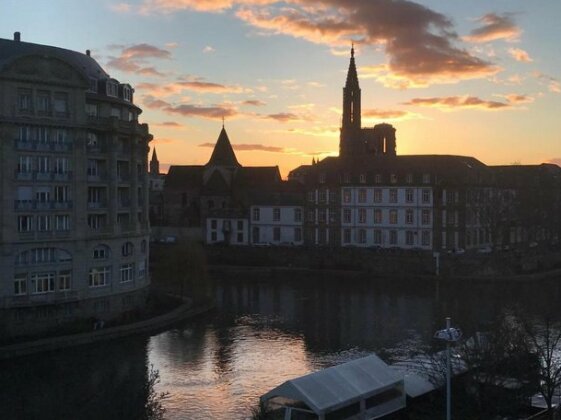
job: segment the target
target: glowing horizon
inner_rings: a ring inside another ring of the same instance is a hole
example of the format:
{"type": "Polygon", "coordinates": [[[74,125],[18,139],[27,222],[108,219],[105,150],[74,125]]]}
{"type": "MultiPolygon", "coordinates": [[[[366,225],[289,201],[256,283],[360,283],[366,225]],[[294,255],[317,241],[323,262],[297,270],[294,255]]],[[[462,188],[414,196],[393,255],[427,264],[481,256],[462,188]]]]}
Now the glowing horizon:
{"type": "Polygon", "coordinates": [[[363,127],[387,121],[397,129],[397,154],[452,154],[473,156],[487,164],[535,164],[545,162],[561,163],[561,71],[561,58],[556,54],[559,31],[555,18],[561,14],[561,4],[534,7],[521,0],[491,3],[480,0],[463,4],[398,0],[379,1],[365,0],[152,0],[91,2],[87,4],[56,0],[47,4],[8,0],[0,13],[1,37],[10,39],[14,31],[22,31],[22,40],[81,51],[88,50],[112,77],[135,86],[135,102],[144,109],[140,120],[149,124],[162,167],[207,163],[225,117],[225,126],[240,163],[246,166],[279,166],[284,177],[292,169],[313,159],[338,154],[342,93],[349,61],[351,41],[355,43],[357,67],[362,91],[363,127]],[[63,19],[65,25],[52,26],[63,19]]]}

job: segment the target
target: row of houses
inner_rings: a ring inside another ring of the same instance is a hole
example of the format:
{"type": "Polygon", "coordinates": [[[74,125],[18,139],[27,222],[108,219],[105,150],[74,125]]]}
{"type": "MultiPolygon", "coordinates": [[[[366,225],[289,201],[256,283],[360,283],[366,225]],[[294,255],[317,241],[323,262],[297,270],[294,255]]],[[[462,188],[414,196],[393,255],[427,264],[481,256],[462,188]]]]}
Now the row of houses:
{"type": "MultiPolygon", "coordinates": [[[[352,53],[343,98],[343,112],[339,156],[322,159],[291,170],[286,181],[281,179],[278,167],[244,167],[238,162],[224,126],[221,131],[210,159],[206,165],[171,166],[159,191],[153,191],[151,202],[152,225],[200,228],[200,239],[209,244],[370,247],[433,250],[450,250],[485,249],[543,242],[554,243],[559,240],[561,228],[561,167],[551,164],[499,166],[488,166],[474,157],[453,155],[397,155],[396,150],[396,129],[388,124],[379,124],[372,128],[361,128],[360,123],[360,91],[354,58],[352,53]]],[[[151,170],[152,179],[161,179],[159,172],[151,170]]]]}

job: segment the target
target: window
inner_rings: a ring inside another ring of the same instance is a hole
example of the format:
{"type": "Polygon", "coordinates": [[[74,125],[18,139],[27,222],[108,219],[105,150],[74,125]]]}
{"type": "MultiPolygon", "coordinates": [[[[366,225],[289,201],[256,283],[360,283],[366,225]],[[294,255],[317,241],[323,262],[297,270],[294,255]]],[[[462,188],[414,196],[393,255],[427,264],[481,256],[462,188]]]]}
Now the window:
{"type": "Polygon", "coordinates": [[[345,208],[344,210],[343,208],[343,223],[351,223],[351,209],[349,209],[345,208]]]}
{"type": "Polygon", "coordinates": [[[412,184],[413,182],[413,174],[410,174],[410,173],[406,175],[406,181],[408,184],[412,184]]]}
{"type": "Polygon", "coordinates": [[[318,221],[321,223],[325,223],[326,221],[326,209],[319,209],[318,214],[318,221]]]}
{"type": "Polygon", "coordinates": [[[391,174],[390,177],[390,181],[392,184],[396,184],[398,180],[398,178],[396,174],[391,174]]]}
{"type": "Polygon", "coordinates": [[[410,231],[406,231],[406,244],[410,246],[414,245],[414,232],[410,231]]]}
{"type": "Polygon", "coordinates": [[[69,162],[68,158],[64,158],[57,157],[54,161],[54,173],[57,174],[67,174],[69,171],[69,162]]]}
{"type": "Polygon", "coordinates": [[[50,192],[48,187],[39,187],[36,192],[35,196],[36,200],[37,201],[41,203],[46,203],[50,201],[50,192]]]}
{"type": "Polygon", "coordinates": [[[413,210],[408,209],[405,214],[406,218],[406,224],[413,224],[414,222],[414,215],[413,210]]]}
{"type": "Polygon", "coordinates": [[[123,99],[128,102],[132,102],[132,92],[131,88],[127,86],[123,86],[123,99]]]}
{"type": "Polygon", "coordinates": [[[351,230],[349,229],[344,229],[343,234],[343,243],[345,243],[347,244],[351,242],[351,230]]]}
{"type": "Polygon", "coordinates": [[[63,291],[71,290],[71,272],[69,271],[60,271],[58,275],[58,290],[63,291]]]}
{"type": "Polygon", "coordinates": [[[109,258],[109,249],[108,247],[104,245],[100,245],[100,246],[95,247],[93,251],[93,259],[99,260],[109,258]]]}
{"type": "Polygon", "coordinates": [[[423,189],[422,194],[422,202],[425,203],[430,203],[431,194],[431,190],[427,189],[423,189]]]}
{"type": "Polygon", "coordinates": [[[88,225],[90,229],[95,230],[101,230],[104,226],[105,228],[106,220],[106,215],[94,214],[90,214],[87,219],[88,225]]]}
{"type": "Polygon", "coordinates": [[[362,184],[366,183],[366,175],[364,174],[360,174],[359,178],[359,182],[362,184]]]}
{"type": "Polygon", "coordinates": [[[18,92],[18,102],[19,110],[22,111],[26,111],[30,112],[32,109],[32,93],[31,89],[19,89],[18,92]]]}
{"type": "Polygon", "coordinates": [[[68,110],[68,97],[67,93],[57,92],[54,96],[54,110],[56,114],[61,115],[67,114],[68,110]]]}
{"type": "Polygon", "coordinates": [[[315,222],[315,211],[313,210],[309,210],[307,214],[307,220],[310,222],[315,222]]]}
{"type": "Polygon", "coordinates": [[[98,91],[98,80],[95,78],[90,78],[89,81],[89,87],[88,91],[90,92],[97,93],[98,91]]]}
{"type": "Polygon", "coordinates": [[[382,190],[380,189],[375,189],[374,192],[374,201],[375,203],[379,203],[382,202],[382,190]]]}
{"type": "Polygon", "coordinates": [[[389,215],[390,224],[397,224],[398,222],[398,214],[396,209],[391,209],[389,215]]]}
{"type": "Polygon", "coordinates": [[[319,190],[319,202],[321,203],[325,203],[327,200],[327,194],[326,190],[319,190]]]}
{"type": "Polygon", "coordinates": [[[98,267],[90,269],[88,278],[89,282],[89,287],[99,287],[107,285],[110,281],[111,267],[107,266],[108,267],[98,267]]]}
{"type": "Polygon", "coordinates": [[[281,237],[281,232],[280,227],[274,227],[273,230],[273,240],[276,241],[280,241],[281,237]]]}
{"type": "Polygon", "coordinates": [[[212,219],[211,222],[211,229],[216,230],[217,228],[217,221],[216,219],[212,219]]]}
{"type": "Polygon", "coordinates": [[[130,256],[133,254],[134,248],[132,242],[125,242],[122,246],[122,256],[127,257],[125,256],[130,256]]]}
{"type": "Polygon", "coordinates": [[[97,160],[93,159],[88,159],[87,168],[87,175],[90,176],[95,177],[99,175],[99,165],[97,160]]]}
{"type": "Polygon", "coordinates": [[[238,232],[237,235],[237,242],[239,243],[243,243],[244,239],[244,235],[243,232],[238,232]]]}
{"type": "Polygon", "coordinates": [[[37,230],[41,232],[51,231],[51,215],[38,215],[37,218],[37,230]]]}
{"type": "Polygon", "coordinates": [[[351,190],[347,189],[344,189],[343,192],[343,202],[346,203],[350,203],[351,201],[351,190]]]}
{"type": "Polygon", "coordinates": [[[114,107],[112,107],[111,110],[111,114],[110,114],[112,117],[121,118],[121,112],[120,108],[114,107]]]}
{"type": "Polygon", "coordinates": [[[426,210],[422,210],[422,223],[423,225],[427,225],[431,223],[431,212],[432,211],[424,209],[426,210]]]}
{"type": "Polygon", "coordinates": [[[146,273],[146,260],[143,260],[139,262],[138,271],[138,278],[141,279],[145,277],[146,273]]]}
{"type": "Polygon", "coordinates": [[[390,245],[397,245],[397,231],[393,230],[392,230],[390,231],[389,232],[389,239],[390,245]]]}
{"type": "Polygon", "coordinates": [[[55,142],[58,144],[66,144],[67,142],[67,131],[66,129],[62,129],[58,128],[60,129],[56,129],[55,134],[55,142]]]}
{"type": "Polygon", "coordinates": [[[380,209],[375,209],[374,212],[374,222],[375,224],[379,224],[382,223],[382,210],[380,209]]]}
{"type": "Polygon", "coordinates": [[[237,223],[237,230],[239,231],[243,231],[244,229],[244,224],[243,220],[238,220],[237,223]]]}
{"type": "Polygon", "coordinates": [[[397,189],[390,189],[389,192],[389,202],[392,203],[397,203],[398,199],[398,193],[397,189]]]}
{"type": "Polygon", "coordinates": [[[409,203],[413,203],[414,201],[414,190],[412,189],[406,189],[406,202],[409,203]]]}
{"type": "Polygon", "coordinates": [[[22,126],[20,127],[19,128],[19,140],[23,142],[29,142],[33,140],[33,130],[31,127],[27,126],[22,126]]]}
{"type": "Polygon", "coordinates": [[[297,242],[301,242],[302,240],[302,229],[300,228],[295,228],[294,231],[294,241],[297,242]]]}
{"type": "Polygon", "coordinates": [[[92,132],[88,132],[86,136],[87,144],[88,147],[97,147],[99,142],[98,141],[98,137],[96,133],[92,132]]]}
{"type": "Polygon", "coordinates": [[[14,295],[26,295],[27,293],[27,275],[25,274],[16,274],[14,278],[14,295]]]}
{"type": "Polygon", "coordinates": [[[85,110],[87,116],[93,117],[97,117],[98,115],[98,105],[94,103],[86,103],[85,110]]]}
{"type": "Polygon", "coordinates": [[[253,227],[252,230],[252,243],[259,243],[260,241],[260,231],[259,227],[253,227]]]}
{"type": "Polygon", "coordinates": [[[48,113],[50,110],[50,93],[47,91],[38,91],[36,99],[36,110],[40,113],[48,113]]]}
{"type": "Polygon", "coordinates": [[[358,193],[358,202],[361,203],[366,203],[366,190],[364,189],[360,189],[358,193]]]}
{"type": "Polygon", "coordinates": [[[345,173],[343,177],[344,183],[350,183],[351,181],[351,177],[349,173],[345,173]]]}
{"type": "Polygon", "coordinates": [[[132,281],[134,278],[134,264],[132,263],[127,263],[129,264],[125,264],[121,265],[120,270],[120,282],[123,283],[132,281]]]}
{"type": "Polygon", "coordinates": [[[44,127],[39,127],[37,130],[37,138],[38,142],[44,144],[48,144],[50,141],[50,131],[48,128],[44,127]]]}
{"type": "Polygon", "coordinates": [[[374,231],[374,244],[379,245],[382,243],[382,234],[381,230],[377,230],[379,229],[375,230],[374,231]]]}
{"type": "Polygon", "coordinates": [[[252,217],[253,221],[259,221],[260,219],[260,208],[254,208],[253,211],[252,217]]]}
{"type": "Polygon", "coordinates": [[[23,215],[25,216],[18,216],[18,232],[29,232],[33,230],[33,216],[27,215],[23,215]]]}
{"type": "Polygon", "coordinates": [[[280,218],[281,212],[280,208],[273,208],[273,221],[280,221],[280,218]]]}
{"type": "Polygon", "coordinates": [[[116,83],[108,81],[106,84],[106,92],[107,96],[116,97],[118,96],[118,86],[116,83]]]}
{"type": "Polygon", "coordinates": [[[45,156],[38,156],[37,159],[37,171],[42,174],[50,172],[49,171],[50,166],[49,163],[49,157],[45,156]]]}
{"type": "Polygon", "coordinates": [[[37,273],[31,275],[31,291],[33,294],[37,294],[53,292],[55,291],[55,273],[37,273]]]}
{"type": "Polygon", "coordinates": [[[294,221],[297,222],[301,222],[302,220],[302,210],[300,208],[296,208],[295,210],[294,208],[294,221]]]}
{"type": "Polygon", "coordinates": [[[359,221],[359,223],[363,224],[366,223],[366,209],[362,208],[361,207],[358,211],[359,221]]]}
{"type": "Polygon", "coordinates": [[[423,247],[424,246],[430,246],[431,242],[431,235],[430,231],[423,231],[421,237],[423,247]]]}
{"type": "Polygon", "coordinates": [[[319,178],[319,183],[324,184],[326,181],[326,174],[324,173],[320,173],[319,178]]]}
{"type": "Polygon", "coordinates": [[[58,186],[54,186],[54,198],[55,202],[66,202],[69,200],[68,187],[69,186],[63,185],[56,185],[58,186]]]}
{"type": "Polygon", "coordinates": [[[380,174],[376,174],[375,177],[375,183],[377,184],[381,184],[382,182],[382,175],[380,174]]]}
{"type": "Polygon", "coordinates": [[[423,174],[422,179],[422,180],[424,184],[428,184],[432,181],[431,180],[430,174],[427,173],[423,174]]]}
{"type": "Polygon", "coordinates": [[[18,161],[17,172],[20,173],[31,173],[32,171],[32,157],[30,156],[20,156],[18,161]]]}
{"type": "Polygon", "coordinates": [[[358,232],[358,242],[362,244],[366,243],[366,230],[364,229],[360,229],[358,232]]]}
{"type": "Polygon", "coordinates": [[[211,234],[211,241],[213,242],[217,241],[217,233],[216,231],[212,231],[211,234]]]}

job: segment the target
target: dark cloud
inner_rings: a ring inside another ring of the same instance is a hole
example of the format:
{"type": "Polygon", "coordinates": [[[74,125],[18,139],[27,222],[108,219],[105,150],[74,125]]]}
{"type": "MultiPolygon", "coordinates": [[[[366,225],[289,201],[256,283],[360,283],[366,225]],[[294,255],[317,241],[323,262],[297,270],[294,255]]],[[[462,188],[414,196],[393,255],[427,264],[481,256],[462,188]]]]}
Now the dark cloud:
{"type": "Polygon", "coordinates": [[[233,117],[238,115],[237,111],[231,108],[220,106],[201,106],[185,104],[174,106],[169,106],[162,109],[166,112],[180,115],[186,117],[199,117],[211,119],[221,119],[225,117],[233,117]]]}
{"type": "MultiPolygon", "coordinates": [[[[237,151],[261,151],[277,153],[285,153],[287,150],[281,147],[262,145],[264,144],[232,144],[233,149],[237,151]]],[[[215,148],[215,143],[204,143],[199,145],[199,147],[215,148]]]]}
{"type": "Polygon", "coordinates": [[[263,115],[262,118],[267,119],[271,119],[283,123],[291,121],[297,121],[302,119],[301,117],[293,113],[277,113],[273,114],[263,115]]]}
{"type": "Polygon", "coordinates": [[[255,106],[265,106],[266,104],[265,102],[258,100],[247,100],[242,102],[242,105],[255,106]]]}
{"type": "Polygon", "coordinates": [[[471,31],[469,36],[465,37],[468,41],[475,42],[487,42],[499,39],[515,39],[520,35],[521,31],[519,27],[514,22],[512,14],[506,13],[501,15],[494,13],[488,13],[478,19],[482,26],[471,31]]]}

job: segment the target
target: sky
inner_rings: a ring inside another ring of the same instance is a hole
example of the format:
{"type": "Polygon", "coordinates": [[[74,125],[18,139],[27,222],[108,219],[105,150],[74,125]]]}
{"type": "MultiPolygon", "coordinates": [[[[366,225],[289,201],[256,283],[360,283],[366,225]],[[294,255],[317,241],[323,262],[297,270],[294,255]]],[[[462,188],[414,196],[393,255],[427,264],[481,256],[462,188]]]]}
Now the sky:
{"type": "Polygon", "coordinates": [[[343,87],[349,62],[351,42],[355,44],[355,54],[362,94],[362,123],[365,128],[386,121],[397,129],[397,154],[453,154],[474,156],[488,165],[554,163],[561,164],[561,0],[472,0],[468,1],[346,0],[95,0],[0,0],[0,38],[12,39],[14,31],[22,32],[22,41],[51,45],[78,51],[92,50],[92,55],[112,77],[135,86],[135,101],[143,110],[140,120],[150,125],[161,166],[206,164],[222,127],[222,118],[240,164],[247,166],[279,166],[283,177],[297,166],[338,153],[343,87]]]}

